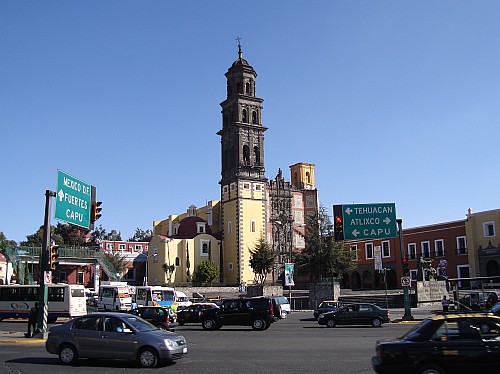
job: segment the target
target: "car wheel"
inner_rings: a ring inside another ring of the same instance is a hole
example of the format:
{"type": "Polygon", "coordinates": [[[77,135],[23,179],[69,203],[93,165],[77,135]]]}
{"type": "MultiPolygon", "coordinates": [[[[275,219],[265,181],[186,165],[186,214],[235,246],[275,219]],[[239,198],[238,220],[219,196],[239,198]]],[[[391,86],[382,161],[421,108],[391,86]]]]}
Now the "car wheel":
{"type": "Polygon", "coordinates": [[[59,359],[63,364],[68,365],[72,365],[77,362],[78,357],[78,353],[75,347],[71,345],[63,345],[59,351],[59,359]]]}
{"type": "Polygon", "coordinates": [[[283,319],[287,317],[287,312],[285,311],[281,311],[281,318],[283,319]]]}
{"type": "Polygon", "coordinates": [[[207,319],[206,319],[202,322],[202,326],[204,330],[212,330],[216,329],[216,323],[214,319],[210,318],[207,319]]]}
{"type": "Polygon", "coordinates": [[[372,326],[377,328],[382,326],[382,320],[378,318],[374,318],[372,321],[372,326]]]}
{"type": "Polygon", "coordinates": [[[336,326],[336,321],[333,319],[328,319],[326,323],[326,326],[330,328],[332,328],[336,326]]]}
{"type": "Polygon", "coordinates": [[[444,374],[445,372],[442,368],[436,365],[432,364],[427,364],[429,365],[425,365],[419,368],[416,373],[419,374],[444,374]]]}
{"type": "Polygon", "coordinates": [[[144,348],[139,352],[138,357],[138,361],[141,367],[146,368],[153,368],[157,366],[158,364],[158,355],[156,351],[152,348],[148,347],[144,348]]]}
{"type": "Polygon", "coordinates": [[[264,330],[266,327],[266,321],[261,318],[255,318],[252,323],[252,328],[255,330],[259,330],[257,331],[264,330]]]}

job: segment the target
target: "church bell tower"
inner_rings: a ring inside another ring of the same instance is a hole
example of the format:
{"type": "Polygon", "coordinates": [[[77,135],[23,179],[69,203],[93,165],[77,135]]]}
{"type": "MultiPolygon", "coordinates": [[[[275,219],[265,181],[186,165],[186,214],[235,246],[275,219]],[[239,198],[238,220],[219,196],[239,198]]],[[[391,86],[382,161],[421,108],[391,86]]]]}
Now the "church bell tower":
{"type": "Polygon", "coordinates": [[[221,196],[224,257],[224,273],[228,284],[239,284],[253,281],[253,272],[249,265],[250,255],[249,249],[253,249],[258,240],[266,237],[265,215],[267,180],[265,176],[264,157],[264,132],[268,129],[262,125],[262,99],[256,97],[256,81],[257,73],[242,56],[241,46],[238,42],[238,57],[226,73],[227,83],[227,98],[221,103],[222,111],[222,129],[217,133],[221,138],[221,155],[222,159],[221,180],[221,196]]]}

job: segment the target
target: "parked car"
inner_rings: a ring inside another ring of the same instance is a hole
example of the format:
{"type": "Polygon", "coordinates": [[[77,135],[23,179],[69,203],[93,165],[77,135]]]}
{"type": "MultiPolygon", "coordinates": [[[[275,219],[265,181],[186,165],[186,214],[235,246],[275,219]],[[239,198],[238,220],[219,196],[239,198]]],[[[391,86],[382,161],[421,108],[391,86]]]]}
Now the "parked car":
{"type": "Polygon", "coordinates": [[[214,303],[193,303],[192,305],[185,308],[177,312],[177,320],[178,324],[182,326],[187,323],[201,323],[201,317],[203,309],[218,308],[218,306],[214,303]]]}
{"type": "Polygon", "coordinates": [[[52,354],[57,354],[61,363],[69,365],[75,364],[79,358],[113,359],[136,360],[141,367],[155,367],[161,362],[170,362],[184,357],[187,353],[187,343],[184,337],[171,332],[163,331],[141,318],[132,314],[113,312],[108,313],[95,313],[75,318],[63,324],[51,326],[45,346],[47,351],[52,354]]]}
{"type": "Polygon", "coordinates": [[[319,325],[325,325],[331,328],[337,325],[371,325],[375,327],[381,327],[383,323],[386,323],[390,322],[390,314],[389,310],[380,308],[376,305],[367,303],[361,303],[359,304],[351,304],[343,306],[336,310],[319,315],[318,321],[319,325]]]}
{"type": "Polygon", "coordinates": [[[169,308],[165,307],[157,306],[142,306],[131,310],[130,313],[139,316],[152,324],[157,327],[164,330],[175,331],[175,328],[178,326],[176,313],[169,308]]]}
{"type": "Polygon", "coordinates": [[[337,309],[342,306],[342,303],[335,301],[331,300],[327,300],[320,303],[317,309],[314,310],[313,313],[314,318],[317,320],[320,315],[327,312],[333,311],[337,309]]]}
{"type": "Polygon", "coordinates": [[[260,297],[258,298],[249,298],[227,299],[223,300],[220,308],[203,309],[201,317],[202,327],[206,330],[213,330],[218,329],[225,325],[235,325],[250,326],[255,330],[263,330],[268,328],[275,320],[273,303],[271,299],[267,297],[260,297]]]}
{"type": "Polygon", "coordinates": [[[377,341],[376,346],[376,356],[372,357],[372,366],[377,373],[471,373],[489,373],[497,372],[500,362],[500,317],[486,314],[452,314],[435,316],[427,319],[416,325],[402,337],[388,341],[377,341]]]}
{"type": "Polygon", "coordinates": [[[500,316],[500,303],[496,303],[488,312],[493,314],[497,316],[500,316]]]}
{"type": "Polygon", "coordinates": [[[465,307],[474,310],[488,309],[497,303],[500,298],[500,290],[485,290],[483,291],[473,291],[463,296],[459,301],[461,307],[465,307]]]}

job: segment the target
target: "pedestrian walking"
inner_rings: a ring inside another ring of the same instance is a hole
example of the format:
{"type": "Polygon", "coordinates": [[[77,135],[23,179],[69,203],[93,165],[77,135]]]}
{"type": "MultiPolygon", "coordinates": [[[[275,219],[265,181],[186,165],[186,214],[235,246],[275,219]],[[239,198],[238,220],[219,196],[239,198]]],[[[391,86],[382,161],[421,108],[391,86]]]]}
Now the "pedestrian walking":
{"type": "Polygon", "coordinates": [[[449,308],[449,300],[448,300],[446,295],[444,295],[442,301],[441,299],[442,308],[444,312],[447,312],[449,308]]]}
{"type": "Polygon", "coordinates": [[[39,308],[39,303],[35,302],[34,306],[30,310],[28,321],[28,329],[26,337],[32,337],[31,327],[32,328],[33,326],[33,333],[36,331],[37,327],[37,323],[39,308]]]}

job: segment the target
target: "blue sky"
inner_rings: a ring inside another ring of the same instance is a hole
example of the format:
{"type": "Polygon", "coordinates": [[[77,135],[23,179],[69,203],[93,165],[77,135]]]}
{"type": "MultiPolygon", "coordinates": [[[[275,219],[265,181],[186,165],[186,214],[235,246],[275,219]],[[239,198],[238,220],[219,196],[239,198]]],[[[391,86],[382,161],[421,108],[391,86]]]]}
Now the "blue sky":
{"type": "Polygon", "coordinates": [[[405,228],[463,219],[469,207],[476,211],[499,209],[500,71],[500,1],[253,1],[247,8],[242,1],[23,1],[5,0],[0,3],[0,110],[2,187],[0,197],[0,230],[10,239],[20,241],[43,225],[45,189],[56,190],[58,168],[96,187],[98,200],[104,201],[100,222],[107,231],[117,229],[125,240],[138,228],[152,228],[152,222],[219,198],[220,160],[220,138],[216,133],[221,127],[220,103],[226,98],[225,73],[237,56],[237,35],[241,37],[243,55],[257,72],[257,96],[264,99],[263,124],[269,128],[265,135],[266,177],[274,179],[280,167],[289,180],[289,166],[298,162],[315,163],[320,202],[331,211],[332,204],[393,202],[405,228]]]}

